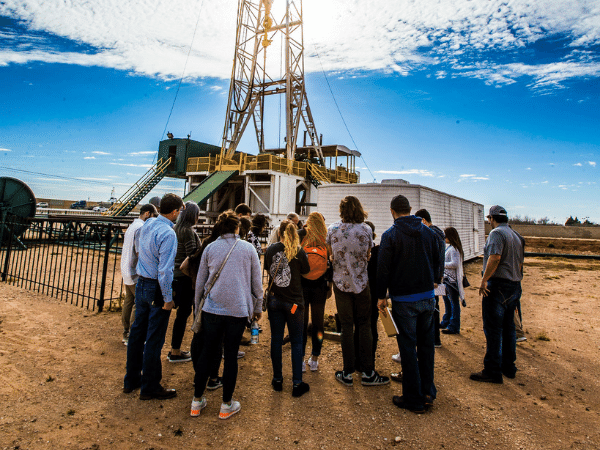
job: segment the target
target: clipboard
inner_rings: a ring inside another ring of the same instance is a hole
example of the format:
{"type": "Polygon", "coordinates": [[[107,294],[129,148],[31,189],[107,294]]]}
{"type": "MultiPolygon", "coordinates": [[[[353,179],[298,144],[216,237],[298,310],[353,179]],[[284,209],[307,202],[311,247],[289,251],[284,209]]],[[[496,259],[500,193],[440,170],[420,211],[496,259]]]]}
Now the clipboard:
{"type": "Polygon", "coordinates": [[[388,337],[392,337],[398,335],[398,329],[392,317],[390,307],[386,307],[384,312],[379,311],[379,316],[381,320],[388,337]]]}

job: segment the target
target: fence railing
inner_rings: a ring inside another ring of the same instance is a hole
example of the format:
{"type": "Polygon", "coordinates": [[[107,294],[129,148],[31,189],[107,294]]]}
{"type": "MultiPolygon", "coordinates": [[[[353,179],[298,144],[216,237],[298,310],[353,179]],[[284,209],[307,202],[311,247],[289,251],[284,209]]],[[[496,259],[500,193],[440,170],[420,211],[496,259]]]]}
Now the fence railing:
{"type": "MultiPolygon", "coordinates": [[[[38,217],[29,219],[9,218],[5,223],[0,225],[3,229],[0,250],[0,281],[57,298],[80,307],[101,312],[108,301],[108,308],[120,306],[125,293],[120,270],[120,264],[123,236],[132,219],[124,218],[74,218],[66,216],[48,218],[38,217]],[[17,235],[13,235],[13,230],[18,231],[17,235]]],[[[201,238],[208,236],[212,231],[212,225],[198,225],[195,230],[201,238]]],[[[271,228],[263,232],[259,238],[262,243],[266,245],[271,228]]]]}
{"type": "Polygon", "coordinates": [[[120,303],[124,291],[120,271],[120,256],[124,231],[132,221],[125,218],[114,219],[76,218],[37,218],[30,219],[10,218],[3,224],[4,230],[0,250],[0,280],[26,289],[39,292],[87,309],[102,311],[107,301],[111,307],[114,301],[120,303]],[[22,229],[27,228],[20,236],[12,234],[12,230],[22,229]]]}

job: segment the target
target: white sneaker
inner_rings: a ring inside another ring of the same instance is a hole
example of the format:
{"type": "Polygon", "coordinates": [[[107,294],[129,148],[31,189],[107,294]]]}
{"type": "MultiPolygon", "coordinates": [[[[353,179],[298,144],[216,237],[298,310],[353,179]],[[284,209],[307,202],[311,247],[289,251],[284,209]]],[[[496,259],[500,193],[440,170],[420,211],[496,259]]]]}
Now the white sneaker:
{"type": "Polygon", "coordinates": [[[313,360],[311,355],[308,361],[308,365],[309,365],[311,371],[317,371],[319,363],[318,360],[313,360]]]}
{"type": "Polygon", "coordinates": [[[196,417],[200,415],[201,410],[205,408],[207,404],[207,398],[203,396],[200,401],[197,401],[193,400],[191,406],[191,410],[190,414],[192,417],[196,417]]]}
{"type": "Polygon", "coordinates": [[[306,362],[304,361],[302,361],[302,373],[305,373],[306,371],[306,362]]]}
{"type": "Polygon", "coordinates": [[[518,337],[516,340],[516,342],[522,342],[527,341],[527,338],[524,336],[520,336],[522,337],[518,337]]]}
{"type": "Polygon", "coordinates": [[[222,403],[219,415],[219,419],[227,419],[241,410],[241,405],[238,401],[232,400],[229,406],[226,403],[222,403]]]}
{"type": "MultiPolygon", "coordinates": [[[[245,356],[245,352],[244,352],[240,350],[238,350],[237,357],[237,359],[240,359],[244,357],[245,356]]],[[[224,352],[222,355],[223,360],[225,357],[224,352]]]]}
{"type": "Polygon", "coordinates": [[[398,363],[401,363],[401,354],[399,353],[392,355],[392,360],[398,363]]]}

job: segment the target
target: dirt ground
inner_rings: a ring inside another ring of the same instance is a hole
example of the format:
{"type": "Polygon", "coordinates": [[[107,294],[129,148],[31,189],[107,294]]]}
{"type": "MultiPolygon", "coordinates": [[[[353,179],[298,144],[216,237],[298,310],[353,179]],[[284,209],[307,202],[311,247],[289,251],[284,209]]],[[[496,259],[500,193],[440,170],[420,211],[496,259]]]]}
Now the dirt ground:
{"type": "MultiPolygon", "coordinates": [[[[137,392],[128,395],[121,393],[127,351],[121,342],[120,313],[111,312],[96,313],[0,282],[0,449],[149,449],[210,448],[254,449],[294,447],[336,449],[350,448],[473,449],[600,449],[600,342],[599,261],[538,258],[526,258],[522,303],[527,342],[517,344],[517,377],[498,386],[469,381],[468,374],[481,369],[485,346],[477,287],[480,281],[481,259],[466,264],[466,272],[473,286],[467,289],[467,307],[463,309],[461,335],[442,336],[443,347],[436,349],[436,383],[439,394],[433,409],[421,416],[396,408],[390,399],[402,391],[397,382],[383,387],[343,386],[334,380],[334,371],[342,368],[340,344],[326,340],[317,372],[304,375],[312,390],[298,400],[291,397],[291,369],[289,345],[284,348],[284,392],[278,393],[270,389],[269,324],[265,318],[259,345],[244,347],[247,356],[241,360],[235,397],[241,401],[243,411],[226,422],[217,419],[221,390],[208,392],[208,406],[197,419],[189,416],[193,374],[191,363],[170,364],[166,361],[170,332],[163,353],[163,384],[178,391],[176,399],[140,401],[137,392]]],[[[398,351],[393,338],[381,337],[375,366],[383,375],[401,369],[390,357],[398,351]]],[[[590,243],[583,241],[567,252],[589,252],[590,243]]],[[[527,251],[541,251],[549,242],[541,241],[538,246],[528,245],[527,251]]],[[[191,335],[187,332],[182,348],[188,349],[191,335]]],[[[334,310],[334,301],[328,301],[328,312],[334,310]]]]}

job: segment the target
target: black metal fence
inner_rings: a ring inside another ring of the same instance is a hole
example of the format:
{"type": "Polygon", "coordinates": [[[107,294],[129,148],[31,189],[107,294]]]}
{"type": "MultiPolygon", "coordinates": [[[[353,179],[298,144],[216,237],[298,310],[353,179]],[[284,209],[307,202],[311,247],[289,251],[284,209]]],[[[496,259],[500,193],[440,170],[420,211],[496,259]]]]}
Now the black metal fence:
{"type": "Polygon", "coordinates": [[[107,301],[111,307],[114,301],[120,303],[124,292],[120,271],[120,258],[123,234],[131,220],[125,219],[70,217],[25,219],[10,218],[2,225],[0,256],[0,277],[1,281],[58,298],[63,301],[92,310],[102,311],[107,301]]]}
{"type": "MultiPolygon", "coordinates": [[[[101,312],[108,301],[109,307],[120,306],[125,293],[120,271],[120,261],[123,236],[132,219],[123,218],[73,217],[72,216],[24,219],[11,217],[0,225],[0,281],[48,295],[81,307],[101,312]]],[[[195,228],[201,238],[208,236],[212,231],[212,225],[202,225],[195,228]]],[[[263,232],[259,238],[263,245],[267,243],[271,228],[263,232]]]]}

